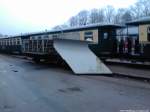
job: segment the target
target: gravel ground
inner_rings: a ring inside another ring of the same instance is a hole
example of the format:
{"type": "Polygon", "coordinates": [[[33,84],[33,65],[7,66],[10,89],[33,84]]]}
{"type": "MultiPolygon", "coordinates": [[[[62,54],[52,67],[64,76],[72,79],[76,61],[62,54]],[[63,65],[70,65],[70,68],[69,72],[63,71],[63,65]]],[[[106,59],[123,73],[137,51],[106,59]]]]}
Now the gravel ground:
{"type": "Polygon", "coordinates": [[[0,55],[0,112],[120,112],[120,110],[150,110],[150,85],[149,83],[126,79],[108,77],[100,76],[77,76],[73,74],[71,70],[65,69],[61,67],[52,65],[36,64],[28,60],[13,57],[5,55],[0,55]]]}

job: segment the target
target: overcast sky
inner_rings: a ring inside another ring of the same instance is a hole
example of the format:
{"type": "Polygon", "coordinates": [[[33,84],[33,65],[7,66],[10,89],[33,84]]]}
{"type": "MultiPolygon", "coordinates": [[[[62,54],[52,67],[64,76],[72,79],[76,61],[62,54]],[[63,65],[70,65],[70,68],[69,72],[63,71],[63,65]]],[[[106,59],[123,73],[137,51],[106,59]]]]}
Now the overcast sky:
{"type": "Polygon", "coordinates": [[[89,10],[93,8],[101,8],[110,5],[114,6],[116,8],[126,8],[135,3],[137,1],[135,0],[0,0],[0,33],[5,34],[13,35],[27,32],[42,31],[46,29],[50,29],[56,25],[62,24],[67,21],[70,17],[76,15],[79,11],[84,10],[84,9],[89,10]]]}

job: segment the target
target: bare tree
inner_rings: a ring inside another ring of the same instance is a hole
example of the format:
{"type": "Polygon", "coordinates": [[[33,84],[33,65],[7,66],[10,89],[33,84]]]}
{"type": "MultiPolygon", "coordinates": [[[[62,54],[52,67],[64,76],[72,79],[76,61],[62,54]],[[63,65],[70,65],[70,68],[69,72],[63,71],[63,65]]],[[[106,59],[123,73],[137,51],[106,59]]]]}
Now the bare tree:
{"type": "Polygon", "coordinates": [[[99,9],[98,18],[98,22],[104,22],[105,15],[104,14],[104,9],[99,9]]]}
{"type": "Polygon", "coordinates": [[[78,20],[77,16],[74,16],[70,18],[69,23],[69,24],[71,27],[78,26],[78,20]]]}
{"type": "Polygon", "coordinates": [[[57,25],[52,28],[52,29],[57,30],[59,30],[64,29],[70,27],[68,25],[64,24],[60,25],[57,25]]]}
{"type": "Polygon", "coordinates": [[[131,13],[132,13],[132,17],[134,17],[136,19],[141,18],[139,17],[150,16],[150,0],[138,0],[134,5],[130,7],[131,13]]]}
{"type": "Polygon", "coordinates": [[[105,9],[105,16],[106,22],[111,23],[112,23],[114,18],[115,12],[115,10],[113,6],[107,6],[105,9]]]}
{"type": "Polygon", "coordinates": [[[124,23],[128,22],[132,20],[131,12],[129,10],[125,11],[125,12],[122,16],[121,21],[122,19],[122,23],[124,23]]]}
{"type": "Polygon", "coordinates": [[[61,29],[61,25],[57,25],[52,28],[54,30],[60,30],[61,29]]]}
{"type": "Polygon", "coordinates": [[[150,14],[150,0],[139,0],[138,2],[140,5],[140,9],[141,9],[143,13],[142,12],[142,16],[149,16],[150,14]]]}
{"type": "Polygon", "coordinates": [[[89,19],[90,23],[99,23],[104,21],[104,10],[103,9],[97,10],[99,9],[92,9],[90,13],[89,19]]]}
{"type": "Polygon", "coordinates": [[[98,9],[93,9],[89,12],[90,11],[84,10],[79,12],[78,15],[71,17],[69,21],[70,26],[80,26],[85,25],[91,23],[96,23],[105,22],[110,23],[123,24],[127,22],[128,21],[132,21],[130,20],[135,19],[145,16],[150,16],[150,0],[138,0],[137,2],[130,7],[125,9],[124,8],[116,9],[114,7],[110,6],[104,7],[106,8],[98,9]]]}
{"type": "Polygon", "coordinates": [[[98,15],[99,17],[98,13],[98,9],[92,9],[90,13],[89,20],[90,22],[88,23],[98,23],[98,15]]]}
{"type": "Polygon", "coordinates": [[[126,10],[127,9],[121,8],[119,8],[116,12],[114,19],[114,23],[117,24],[122,24],[122,17],[126,10]]]}
{"type": "Polygon", "coordinates": [[[86,25],[88,22],[88,11],[84,10],[80,12],[79,12],[77,16],[78,16],[79,26],[86,25]]]}

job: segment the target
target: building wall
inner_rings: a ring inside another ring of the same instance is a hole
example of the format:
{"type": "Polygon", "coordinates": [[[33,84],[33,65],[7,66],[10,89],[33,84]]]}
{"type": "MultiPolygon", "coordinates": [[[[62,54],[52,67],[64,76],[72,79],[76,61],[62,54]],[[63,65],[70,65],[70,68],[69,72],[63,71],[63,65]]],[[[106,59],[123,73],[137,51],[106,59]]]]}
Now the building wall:
{"type": "Polygon", "coordinates": [[[146,25],[139,25],[139,41],[142,42],[147,42],[148,41],[147,36],[147,29],[150,25],[150,24],[146,25]]]}
{"type": "Polygon", "coordinates": [[[80,40],[84,40],[84,33],[87,32],[93,32],[93,41],[94,43],[98,43],[98,29],[94,29],[96,30],[90,30],[80,31],[80,40]]]}

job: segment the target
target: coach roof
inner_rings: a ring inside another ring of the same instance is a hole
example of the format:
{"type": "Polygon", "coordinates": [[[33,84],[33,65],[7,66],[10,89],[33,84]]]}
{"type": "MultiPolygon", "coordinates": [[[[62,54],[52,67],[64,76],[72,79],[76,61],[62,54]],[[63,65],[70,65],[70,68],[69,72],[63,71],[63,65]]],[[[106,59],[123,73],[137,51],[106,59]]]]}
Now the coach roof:
{"type": "Polygon", "coordinates": [[[52,30],[48,31],[47,30],[42,32],[37,32],[27,33],[19,35],[13,36],[11,37],[20,37],[18,36],[22,37],[33,36],[39,35],[50,34],[60,33],[71,32],[78,31],[87,30],[94,29],[98,28],[96,29],[101,28],[120,28],[124,27],[124,26],[116,24],[111,24],[105,23],[107,24],[101,23],[97,23],[99,24],[94,24],[86,25],[78,27],[64,28],[56,30],[52,30]]]}
{"type": "Polygon", "coordinates": [[[150,16],[146,16],[148,17],[143,17],[139,19],[137,19],[133,21],[127,22],[126,25],[130,25],[137,26],[141,24],[150,24],[150,16]]]}

